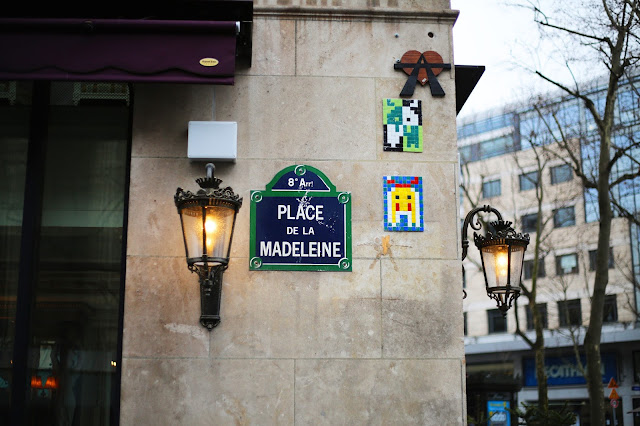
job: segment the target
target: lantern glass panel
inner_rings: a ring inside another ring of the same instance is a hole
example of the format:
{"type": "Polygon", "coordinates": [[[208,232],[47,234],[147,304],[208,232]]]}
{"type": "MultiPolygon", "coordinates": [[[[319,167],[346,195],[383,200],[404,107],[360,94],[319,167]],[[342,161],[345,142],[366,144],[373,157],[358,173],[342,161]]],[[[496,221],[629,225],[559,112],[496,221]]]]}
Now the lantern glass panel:
{"type": "Polygon", "coordinates": [[[523,257],[525,248],[522,246],[510,246],[506,244],[500,245],[493,245],[482,247],[481,252],[483,259],[488,288],[492,288],[499,287],[493,292],[505,292],[508,285],[518,288],[521,274],[523,257]],[[509,250],[511,253],[511,259],[509,259],[509,250]],[[511,277],[511,283],[507,282],[511,277]],[[511,270],[509,275],[509,267],[511,270]]]}
{"type": "Polygon", "coordinates": [[[203,222],[202,218],[203,208],[197,204],[192,206],[186,206],[181,209],[181,215],[186,252],[187,259],[198,258],[202,257],[203,253],[202,245],[203,237],[203,222]]]}
{"type": "Polygon", "coordinates": [[[511,271],[511,282],[510,284],[512,288],[519,288],[521,277],[523,261],[525,251],[527,247],[521,246],[514,245],[510,246],[511,254],[511,259],[510,263],[511,271]]]}
{"type": "Polygon", "coordinates": [[[235,214],[235,210],[229,207],[217,206],[207,206],[205,210],[206,212],[205,224],[206,246],[206,253],[208,257],[228,259],[235,214]]]}

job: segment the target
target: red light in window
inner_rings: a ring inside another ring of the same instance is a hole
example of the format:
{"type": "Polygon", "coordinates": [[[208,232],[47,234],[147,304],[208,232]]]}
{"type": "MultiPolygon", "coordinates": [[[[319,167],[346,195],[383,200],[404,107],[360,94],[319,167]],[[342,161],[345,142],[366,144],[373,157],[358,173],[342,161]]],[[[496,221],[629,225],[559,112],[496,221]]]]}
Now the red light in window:
{"type": "Polygon", "coordinates": [[[47,378],[43,385],[42,377],[35,375],[31,378],[31,388],[48,389],[58,389],[58,382],[56,377],[51,376],[47,378]]]}
{"type": "Polygon", "coordinates": [[[34,388],[42,388],[42,380],[40,377],[36,376],[32,376],[31,381],[31,387],[34,388]]]}

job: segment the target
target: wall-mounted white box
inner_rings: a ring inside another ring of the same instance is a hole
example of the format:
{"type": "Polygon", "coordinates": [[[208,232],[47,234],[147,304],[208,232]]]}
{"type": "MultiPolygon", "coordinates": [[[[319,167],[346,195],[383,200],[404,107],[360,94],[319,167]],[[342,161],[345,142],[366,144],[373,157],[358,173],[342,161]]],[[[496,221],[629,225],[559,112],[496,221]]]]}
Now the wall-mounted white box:
{"type": "Polygon", "coordinates": [[[188,158],[192,160],[213,161],[228,161],[235,162],[237,157],[237,122],[205,121],[190,121],[188,127],[188,158]]]}

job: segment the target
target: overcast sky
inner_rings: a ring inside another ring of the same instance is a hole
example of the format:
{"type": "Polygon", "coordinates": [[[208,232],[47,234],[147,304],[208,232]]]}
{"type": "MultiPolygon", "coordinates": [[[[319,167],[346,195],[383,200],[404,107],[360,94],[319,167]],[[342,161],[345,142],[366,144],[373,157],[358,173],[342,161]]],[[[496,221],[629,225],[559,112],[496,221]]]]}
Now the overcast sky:
{"type": "Polygon", "coordinates": [[[525,47],[534,44],[538,34],[532,12],[523,8],[509,6],[506,0],[451,0],[451,8],[461,11],[453,29],[454,59],[456,65],[484,65],[487,69],[460,113],[459,117],[463,118],[503,106],[507,103],[525,99],[533,92],[545,91],[545,86],[538,77],[517,64],[523,62],[523,58],[532,58],[525,47]]]}

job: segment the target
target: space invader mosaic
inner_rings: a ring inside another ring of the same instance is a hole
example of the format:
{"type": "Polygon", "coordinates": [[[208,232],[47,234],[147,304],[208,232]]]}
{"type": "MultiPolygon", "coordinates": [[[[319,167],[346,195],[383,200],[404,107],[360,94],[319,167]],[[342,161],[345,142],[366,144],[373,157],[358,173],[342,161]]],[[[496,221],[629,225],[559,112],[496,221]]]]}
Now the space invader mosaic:
{"type": "Polygon", "coordinates": [[[384,151],[423,152],[423,142],[422,119],[421,100],[395,99],[385,99],[383,102],[383,120],[384,136],[383,147],[384,151]]]}
{"type": "Polygon", "coordinates": [[[423,193],[422,178],[413,176],[384,176],[383,185],[384,215],[384,231],[424,231],[423,204],[423,193]]]}

